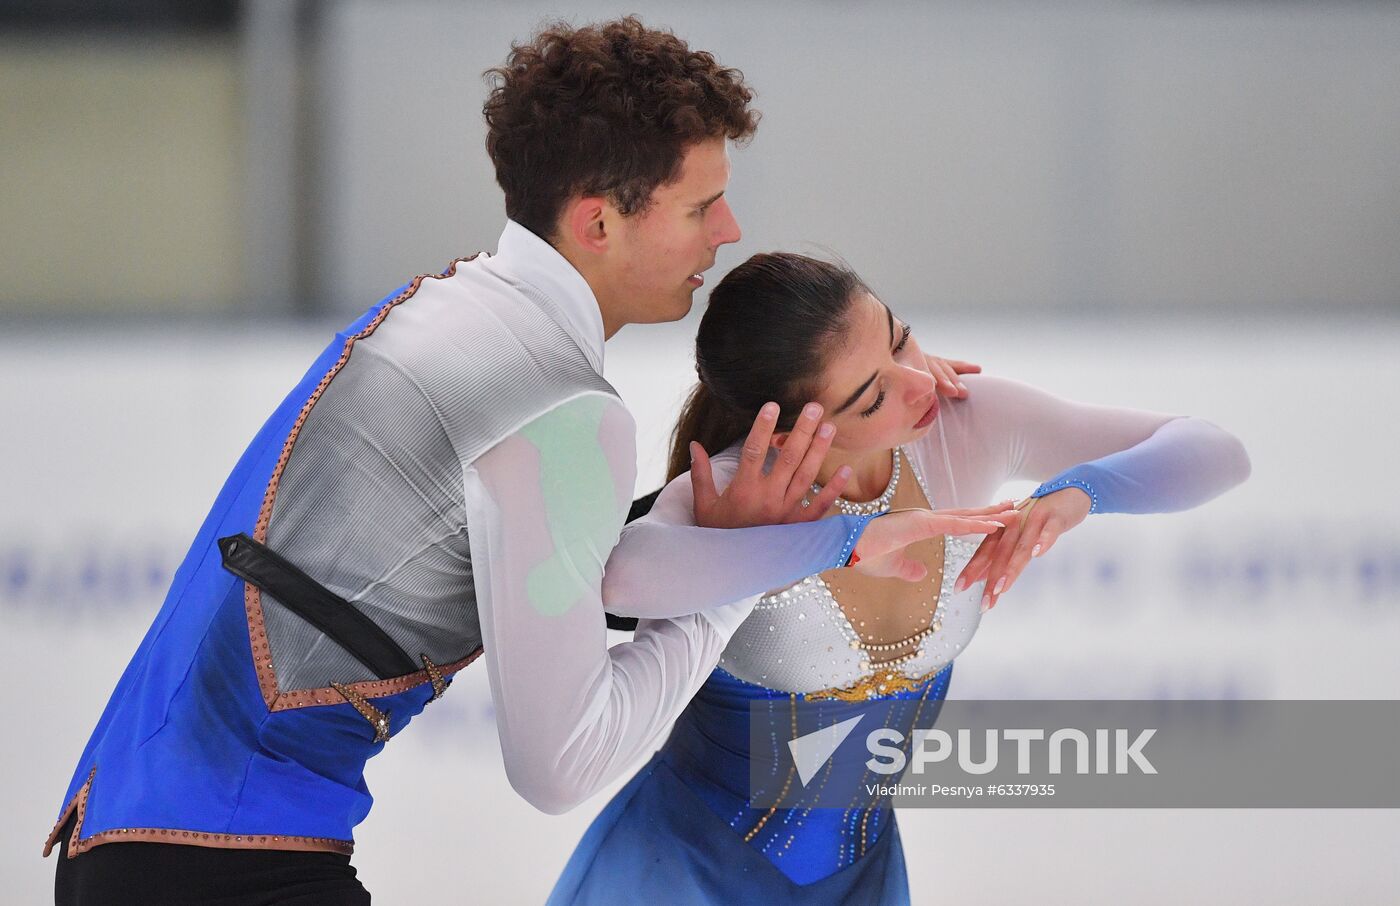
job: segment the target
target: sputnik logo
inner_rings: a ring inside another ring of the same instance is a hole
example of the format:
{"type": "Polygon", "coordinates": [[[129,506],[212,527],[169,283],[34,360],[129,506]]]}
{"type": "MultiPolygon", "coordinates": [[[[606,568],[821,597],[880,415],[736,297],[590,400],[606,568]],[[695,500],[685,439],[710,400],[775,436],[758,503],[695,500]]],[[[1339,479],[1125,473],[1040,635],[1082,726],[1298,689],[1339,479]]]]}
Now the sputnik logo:
{"type": "Polygon", "coordinates": [[[853,730],[862,719],[863,715],[856,716],[789,741],[788,745],[801,782],[805,789],[811,779],[853,730]]]}

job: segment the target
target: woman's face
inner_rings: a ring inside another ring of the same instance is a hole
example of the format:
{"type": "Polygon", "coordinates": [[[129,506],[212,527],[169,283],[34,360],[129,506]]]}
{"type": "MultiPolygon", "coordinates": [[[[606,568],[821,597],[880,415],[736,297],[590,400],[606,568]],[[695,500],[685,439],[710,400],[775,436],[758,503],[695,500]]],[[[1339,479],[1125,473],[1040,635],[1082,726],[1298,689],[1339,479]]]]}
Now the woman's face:
{"type": "Polygon", "coordinates": [[[834,350],[818,383],[820,389],[815,399],[824,407],[825,418],[838,428],[832,447],[855,453],[889,449],[913,441],[928,433],[939,411],[934,379],[927,367],[926,358],[905,324],[874,296],[862,290],[853,298],[844,344],[834,350]]]}

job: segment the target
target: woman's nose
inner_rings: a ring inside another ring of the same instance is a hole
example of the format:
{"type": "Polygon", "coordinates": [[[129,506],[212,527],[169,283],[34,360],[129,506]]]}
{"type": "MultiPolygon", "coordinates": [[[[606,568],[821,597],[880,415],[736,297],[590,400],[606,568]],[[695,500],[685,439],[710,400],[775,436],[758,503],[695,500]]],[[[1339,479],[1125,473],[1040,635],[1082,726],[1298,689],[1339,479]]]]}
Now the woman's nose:
{"type": "Polygon", "coordinates": [[[921,368],[906,367],[906,391],[905,398],[910,403],[916,403],[928,398],[933,394],[936,385],[935,380],[929,372],[921,368]]]}

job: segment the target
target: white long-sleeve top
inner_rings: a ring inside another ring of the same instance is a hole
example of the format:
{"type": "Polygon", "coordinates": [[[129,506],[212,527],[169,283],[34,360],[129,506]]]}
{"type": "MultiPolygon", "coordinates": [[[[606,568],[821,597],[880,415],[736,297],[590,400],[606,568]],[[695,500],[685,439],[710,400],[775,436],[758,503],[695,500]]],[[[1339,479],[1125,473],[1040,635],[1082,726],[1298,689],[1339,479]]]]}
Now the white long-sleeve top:
{"type": "MultiPolygon", "coordinates": [[[[674,619],[643,621],[631,642],[607,647],[603,571],[629,508],[635,477],[635,428],[631,416],[602,375],[604,329],[596,300],[582,276],[551,246],[515,223],[507,224],[496,253],[458,262],[445,273],[410,284],[354,348],[307,415],[280,481],[267,532],[267,545],[376,622],[411,657],[421,652],[437,664],[461,663],[483,648],[507,774],[519,793],[543,811],[562,812],[595,792],[648,752],[707,675],[750,605],[732,601],[836,563],[857,532],[853,521],[720,532],[681,526],[661,530],[662,551],[646,565],[651,575],[687,575],[701,555],[741,563],[761,547],[770,552],[741,575],[694,576],[687,612],[670,603],[648,605],[674,619]]],[[[262,599],[273,668],[279,690],[313,689],[375,678],[363,664],[269,594],[262,599]]],[[[645,601],[668,597],[667,583],[654,581],[639,591],[645,601]]]]}

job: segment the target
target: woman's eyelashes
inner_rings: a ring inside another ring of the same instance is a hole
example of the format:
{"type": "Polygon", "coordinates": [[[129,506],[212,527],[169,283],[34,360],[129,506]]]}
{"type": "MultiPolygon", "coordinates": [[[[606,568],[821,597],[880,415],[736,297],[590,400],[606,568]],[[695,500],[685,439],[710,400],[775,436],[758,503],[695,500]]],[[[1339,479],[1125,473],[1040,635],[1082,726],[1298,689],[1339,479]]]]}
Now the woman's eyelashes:
{"type": "Polygon", "coordinates": [[[869,408],[864,410],[859,413],[862,418],[867,418],[871,416],[880,409],[885,398],[885,393],[882,389],[878,394],[876,400],[869,408]]]}
{"type": "Polygon", "coordinates": [[[896,355],[903,351],[907,344],[912,332],[912,328],[907,324],[903,326],[900,338],[893,351],[896,355]]]}

